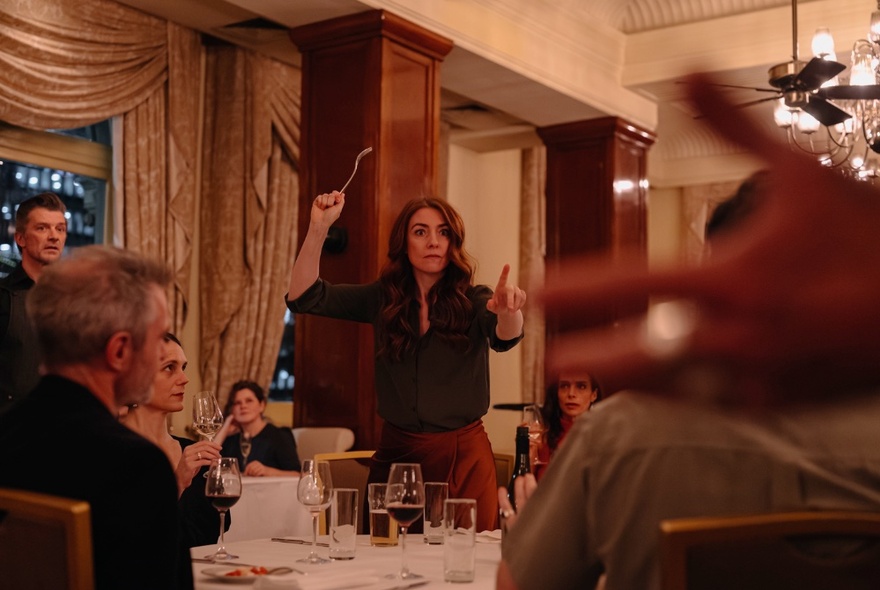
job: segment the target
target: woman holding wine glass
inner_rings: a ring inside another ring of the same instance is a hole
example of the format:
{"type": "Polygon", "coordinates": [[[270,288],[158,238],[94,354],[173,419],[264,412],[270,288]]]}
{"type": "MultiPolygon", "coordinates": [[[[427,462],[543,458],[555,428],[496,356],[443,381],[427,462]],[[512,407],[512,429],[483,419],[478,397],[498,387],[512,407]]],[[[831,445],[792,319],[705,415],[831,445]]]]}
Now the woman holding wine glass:
{"type": "Polygon", "coordinates": [[[400,542],[401,548],[401,568],[398,574],[394,574],[387,576],[403,579],[410,579],[423,577],[421,575],[411,572],[408,567],[406,552],[406,538],[408,529],[423,513],[425,501],[424,486],[420,465],[413,463],[396,463],[391,466],[389,476],[386,494],[386,506],[389,516],[401,526],[400,542]]]}
{"type": "Polygon", "coordinates": [[[226,406],[227,419],[215,441],[221,443],[223,456],[236,457],[239,461],[243,474],[247,476],[299,476],[301,466],[292,432],[289,428],[280,428],[268,422],[263,415],[266,407],[265,391],[255,382],[243,380],[237,382],[232,386],[226,406]]]}
{"type": "Polygon", "coordinates": [[[185,387],[189,381],[185,372],[188,361],[180,342],[173,334],[167,333],[163,346],[160,369],[153,381],[153,394],[149,402],[131,407],[120,419],[122,423],[162,449],[175,471],[178,487],[183,542],[188,547],[199,546],[215,542],[217,537],[216,513],[210,502],[204,498],[203,480],[199,475],[213,461],[220,458],[221,448],[219,444],[206,440],[195,442],[191,440],[171,435],[168,429],[168,416],[172,413],[183,411],[185,387]]]}
{"type": "Polygon", "coordinates": [[[497,529],[496,478],[493,453],[482,419],[489,409],[489,350],[504,352],[516,346],[523,336],[523,306],[527,296],[509,277],[510,265],[503,266],[495,289],[474,283],[475,264],[464,248],[464,224],[458,212],[443,199],[419,198],[406,203],[391,228],[386,263],[376,281],[363,284],[332,284],[319,277],[321,251],[329,229],[342,213],[346,195],[337,191],[316,197],[311,206],[309,230],[294,262],[286,301],[289,311],[366,323],[373,326],[377,407],[384,424],[370,470],[368,482],[387,482],[391,464],[403,461],[419,462],[428,481],[448,482],[450,497],[475,498],[478,503],[478,530],[497,529]]]}

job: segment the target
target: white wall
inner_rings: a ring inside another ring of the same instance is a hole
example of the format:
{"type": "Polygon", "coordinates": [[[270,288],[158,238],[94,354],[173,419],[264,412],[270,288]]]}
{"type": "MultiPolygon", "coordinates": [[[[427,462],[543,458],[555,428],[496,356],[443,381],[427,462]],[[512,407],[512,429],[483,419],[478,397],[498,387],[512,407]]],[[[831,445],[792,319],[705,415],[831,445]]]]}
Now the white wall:
{"type": "MultiPolygon", "coordinates": [[[[521,161],[520,150],[508,150],[485,153],[479,153],[453,145],[449,154],[447,199],[462,215],[466,227],[465,247],[477,261],[476,282],[495,287],[504,263],[511,264],[511,280],[517,281],[519,276],[520,178],[521,161]]],[[[506,353],[490,353],[491,404],[522,401],[521,380],[521,348],[517,347],[506,353]]],[[[513,452],[515,428],[519,420],[519,413],[490,409],[484,420],[493,448],[500,452],[513,452]]]]}
{"type": "Polygon", "coordinates": [[[681,259],[682,247],[682,203],[681,188],[659,188],[651,187],[648,197],[647,220],[647,246],[649,263],[653,266],[676,262],[681,259]]]}

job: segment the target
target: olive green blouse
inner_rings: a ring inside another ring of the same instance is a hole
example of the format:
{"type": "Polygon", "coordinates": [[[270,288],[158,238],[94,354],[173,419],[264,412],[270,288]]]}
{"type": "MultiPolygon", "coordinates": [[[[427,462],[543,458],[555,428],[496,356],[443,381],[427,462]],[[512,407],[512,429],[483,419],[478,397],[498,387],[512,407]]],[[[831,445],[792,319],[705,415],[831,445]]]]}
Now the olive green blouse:
{"type": "MultiPolygon", "coordinates": [[[[375,381],[379,416],[400,429],[412,432],[442,432],[461,428],[481,418],[489,408],[489,381],[488,348],[501,352],[511,349],[522,339],[523,335],[511,340],[500,340],[496,335],[497,316],[485,307],[493,292],[488,286],[479,285],[470,287],[466,295],[473,304],[473,317],[468,330],[470,345],[466,351],[454,348],[435,336],[431,328],[420,338],[417,351],[405,357],[399,363],[378,354],[375,360],[375,381]]],[[[319,279],[296,300],[286,302],[293,313],[302,313],[373,324],[376,350],[381,347],[379,325],[383,290],[378,282],[360,285],[332,285],[319,279]]],[[[418,310],[414,309],[410,321],[418,325],[418,310]]]]}

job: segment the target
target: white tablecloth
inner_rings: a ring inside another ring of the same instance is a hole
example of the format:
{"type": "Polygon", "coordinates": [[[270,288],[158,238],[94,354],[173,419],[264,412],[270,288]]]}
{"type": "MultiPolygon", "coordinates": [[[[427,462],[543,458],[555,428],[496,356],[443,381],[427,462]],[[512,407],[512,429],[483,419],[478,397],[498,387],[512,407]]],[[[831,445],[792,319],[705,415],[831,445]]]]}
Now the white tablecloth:
{"type": "Polygon", "coordinates": [[[300,477],[242,477],[242,494],[240,500],[231,508],[232,520],[230,528],[224,537],[227,542],[264,538],[287,536],[303,536],[311,538],[312,530],[312,519],[310,514],[297,499],[297,488],[300,477]]]}
{"type": "MultiPolygon", "coordinates": [[[[368,535],[358,535],[356,557],[348,561],[333,561],[327,564],[313,565],[297,563],[297,559],[308,556],[311,546],[273,542],[266,539],[227,543],[227,549],[239,557],[231,562],[269,567],[289,566],[307,573],[312,572],[372,572],[376,577],[398,572],[401,565],[401,547],[370,547],[368,535]]],[[[424,589],[457,587],[463,590],[494,590],[496,572],[501,556],[500,539],[484,534],[478,535],[476,547],[476,575],[473,584],[451,584],[443,581],[443,545],[426,545],[421,534],[412,534],[407,537],[407,560],[410,571],[425,576],[429,583],[419,587],[424,589]]],[[[217,581],[202,573],[205,569],[219,566],[215,564],[193,562],[193,571],[196,590],[231,590],[229,582],[217,581]]],[[[205,546],[192,549],[192,558],[201,558],[213,552],[216,546],[205,546]]],[[[388,579],[362,588],[362,590],[372,590],[385,589],[396,584],[388,579]]],[[[318,554],[327,559],[329,551],[327,547],[318,547],[318,554]]],[[[319,542],[327,542],[328,536],[319,536],[319,542]]]]}

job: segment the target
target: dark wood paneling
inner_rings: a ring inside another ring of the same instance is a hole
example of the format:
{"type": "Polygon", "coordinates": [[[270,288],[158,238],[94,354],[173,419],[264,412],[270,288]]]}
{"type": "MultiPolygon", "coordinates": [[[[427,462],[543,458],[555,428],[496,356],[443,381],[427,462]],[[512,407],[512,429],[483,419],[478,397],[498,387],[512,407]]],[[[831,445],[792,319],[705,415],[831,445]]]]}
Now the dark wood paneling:
{"type": "MultiPolygon", "coordinates": [[[[605,253],[616,257],[625,251],[645,254],[647,241],[646,230],[647,175],[646,164],[647,151],[654,141],[654,135],[616,118],[603,118],[542,128],[537,131],[547,147],[547,178],[546,185],[547,207],[547,274],[551,277],[561,260],[572,256],[605,253]]],[[[557,317],[547,314],[547,344],[551,344],[561,330],[611,322],[630,310],[609,308],[590,318],[557,317]]]]}
{"type": "MultiPolygon", "coordinates": [[[[303,54],[302,156],[299,232],[302,240],[307,230],[312,199],[318,194],[340,188],[351,172],[356,154],[369,145],[375,150],[361,161],[357,176],[346,192],[346,206],[337,225],[348,232],[348,246],[341,254],[323,254],[320,276],[332,282],[359,283],[374,280],[385,261],[390,228],[402,204],[414,197],[434,192],[437,185],[437,142],[439,135],[439,62],[452,47],[451,42],[384,11],[371,11],[294,29],[290,35],[303,54]]],[[[373,375],[374,356],[371,326],[300,315],[297,319],[295,371],[295,426],[345,425],[357,432],[356,448],[375,448],[379,438],[373,375]]]]}

